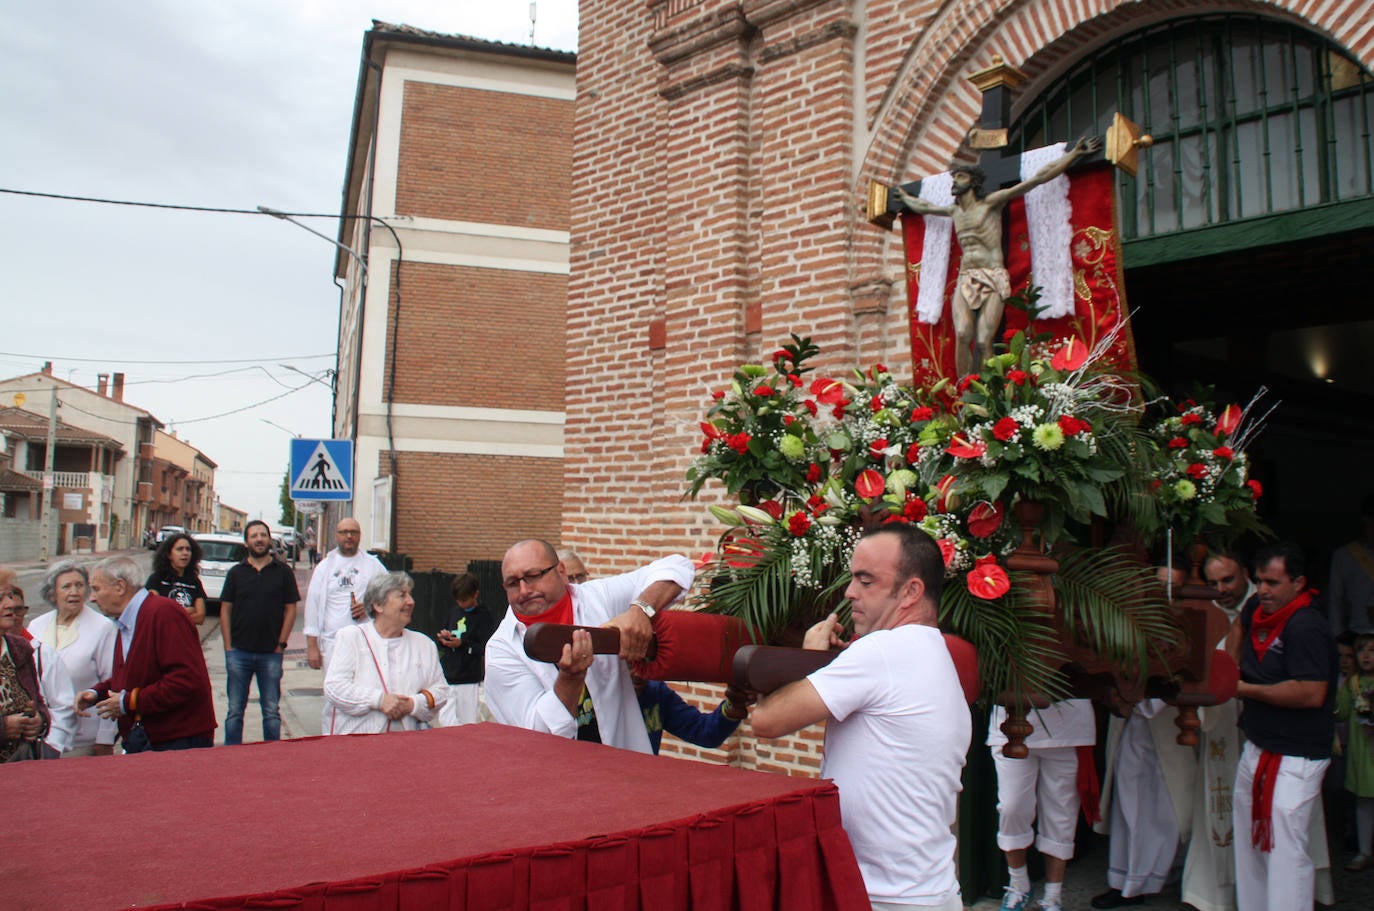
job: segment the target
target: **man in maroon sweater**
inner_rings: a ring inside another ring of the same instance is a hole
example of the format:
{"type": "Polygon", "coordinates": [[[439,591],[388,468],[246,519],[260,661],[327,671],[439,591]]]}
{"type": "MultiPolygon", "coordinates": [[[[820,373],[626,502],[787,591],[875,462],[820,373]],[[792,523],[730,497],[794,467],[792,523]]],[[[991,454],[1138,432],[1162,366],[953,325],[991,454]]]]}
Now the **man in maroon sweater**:
{"type": "Polygon", "coordinates": [[[116,555],[95,565],[90,582],[92,597],[101,611],[110,617],[118,627],[112,676],[79,695],[77,707],[80,712],[93,706],[101,717],[117,719],[125,753],[211,747],[216,724],[209,676],[197,630],[184,609],[173,600],[151,593],[141,586],[142,575],[133,559],[116,555]]]}

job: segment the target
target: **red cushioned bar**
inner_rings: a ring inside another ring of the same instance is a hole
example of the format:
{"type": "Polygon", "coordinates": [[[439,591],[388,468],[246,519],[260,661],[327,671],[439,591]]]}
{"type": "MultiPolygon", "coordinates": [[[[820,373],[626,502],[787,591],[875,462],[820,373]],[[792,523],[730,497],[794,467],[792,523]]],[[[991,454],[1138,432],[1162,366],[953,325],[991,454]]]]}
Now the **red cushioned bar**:
{"type": "MultiPolygon", "coordinates": [[[[833,784],[622,751],[491,724],[431,731],[304,740],[137,756],[93,757],[7,766],[7,810],[13,819],[42,820],[0,856],[5,911],[77,911],[120,908],[297,908],[308,911],[395,909],[406,895],[422,895],[424,907],[486,911],[531,907],[666,909],[686,907],[690,899],[689,857],[716,869],[734,852],[734,909],[768,909],[797,858],[832,857],[833,845],[820,848],[817,832],[787,832],[789,863],[782,863],[773,810],[785,798],[792,808],[836,795],[833,784]],[[54,812],[52,795],[65,795],[61,812],[54,812]]],[[[862,890],[842,886],[833,906],[839,911],[868,908],[862,890]]]]}

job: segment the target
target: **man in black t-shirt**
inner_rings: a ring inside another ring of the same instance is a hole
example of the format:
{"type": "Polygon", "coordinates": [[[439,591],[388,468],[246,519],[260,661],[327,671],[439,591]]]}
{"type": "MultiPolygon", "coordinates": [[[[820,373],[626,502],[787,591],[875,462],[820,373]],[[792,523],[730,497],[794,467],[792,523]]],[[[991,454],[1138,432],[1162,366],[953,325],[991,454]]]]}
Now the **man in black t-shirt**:
{"type": "Polygon", "coordinates": [[[1241,674],[1236,695],[1244,702],[1239,724],[1247,739],[1238,765],[1233,801],[1237,902],[1238,908],[1289,911],[1314,907],[1315,869],[1307,849],[1311,817],[1318,804],[1323,776],[1330,761],[1337,662],[1333,637],[1317,592],[1307,587],[1303,554],[1295,544],[1275,544],[1256,554],[1254,570],[1257,594],[1243,607],[1227,646],[1238,659],[1241,674]]]}
{"type": "Polygon", "coordinates": [[[252,520],[245,528],[244,535],[248,553],[244,560],[230,569],[224,581],[220,619],[221,633],[226,651],[228,710],[225,720],[225,745],[242,743],[243,715],[247,702],[250,682],[256,676],[262,712],[263,740],[279,740],[281,727],[279,709],[283,654],[294,625],[299,594],[293,569],[271,556],[272,539],[270,528],[262,520],[252,520]]]}

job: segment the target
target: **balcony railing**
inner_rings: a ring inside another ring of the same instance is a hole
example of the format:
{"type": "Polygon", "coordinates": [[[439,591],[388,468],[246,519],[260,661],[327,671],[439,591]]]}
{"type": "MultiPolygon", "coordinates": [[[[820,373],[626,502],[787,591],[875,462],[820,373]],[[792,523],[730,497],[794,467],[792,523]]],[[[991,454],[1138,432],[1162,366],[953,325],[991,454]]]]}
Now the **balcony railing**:
{"type": "MultiPolygon", "coordinates": [[[[75,472],[57,471],[53,472],[54,486],[59,488],[82,489],[98,491],[106,487],[113,487],[114,480],[112,476],[91,472],[75,472]]],[[[40,481],[43,479],[43,471],[24,470],[20,473],[40,481]]]]}

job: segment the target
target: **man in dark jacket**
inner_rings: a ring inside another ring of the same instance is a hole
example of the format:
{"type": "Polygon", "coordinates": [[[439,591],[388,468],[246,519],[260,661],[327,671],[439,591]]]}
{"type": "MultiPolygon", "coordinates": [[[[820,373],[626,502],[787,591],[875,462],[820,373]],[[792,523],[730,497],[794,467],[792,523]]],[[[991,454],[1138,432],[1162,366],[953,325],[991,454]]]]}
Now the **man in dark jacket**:
{"type": "Polygon", "coordinates": [[[479,603],[480,585],[476,575],[464,572],[454,579],[451,589],[455,603],[450,607],[445,626],[436,635],[440,648],[440,662],[449,686],[450,696],[444,712],[445,725],[470,724],[478,721],[480,688],[484,675],[484,655],[485,645],[495,629],[495,623],[487,610],[479,603]]]}
{"type": "Polygon", "coordinates": [[[78,711],[93,707],[101,717],[116,719],[126,753],[211,747],[216,724],[210,680],[197,629],[181,606],[170,599],[151,593],[142,586],[143,575],[133,560],[117,555],[96,563],[90,582],[92,597],[101,611],[113,619],[120,632],[115,643],[113,676],[78,696],[78,711]]]}

